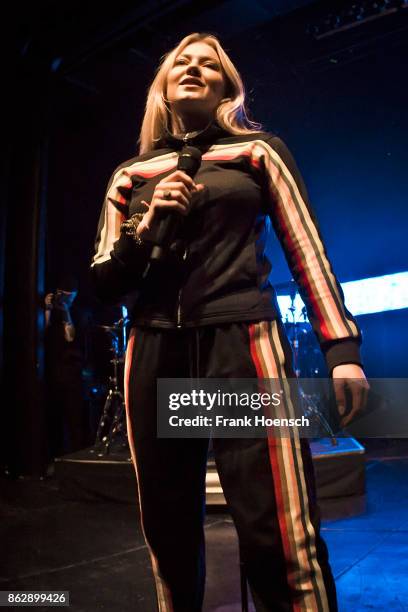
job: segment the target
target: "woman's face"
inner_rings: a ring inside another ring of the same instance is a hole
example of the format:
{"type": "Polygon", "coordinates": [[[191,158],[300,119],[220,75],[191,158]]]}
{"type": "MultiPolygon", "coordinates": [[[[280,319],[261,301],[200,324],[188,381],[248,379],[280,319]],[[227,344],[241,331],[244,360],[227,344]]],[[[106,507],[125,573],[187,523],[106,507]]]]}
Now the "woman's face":
{"type": "Polygon", "coordinates": [[[195,42],[184,48],[176,58],[173,67],[169,70],[167,78],[167,96],[172,110],[178,114],[190,113],[202,115],[206,115],[210,118],[214,113],[224,95],[225,89],[225,80],[217,53],[213,48],[204,42],[195,42]]]}

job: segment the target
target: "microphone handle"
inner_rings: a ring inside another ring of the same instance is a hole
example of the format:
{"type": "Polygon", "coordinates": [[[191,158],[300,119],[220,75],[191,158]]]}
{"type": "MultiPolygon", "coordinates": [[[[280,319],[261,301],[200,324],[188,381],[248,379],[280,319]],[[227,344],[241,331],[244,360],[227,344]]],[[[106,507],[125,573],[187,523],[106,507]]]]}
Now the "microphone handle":
{"type": "MultiPolygon", "coordinates": [[[[158,232],[157,237],[158,242],[161,243],[163,242],[163,238],[165,237],[167,243],[171,243],[176,230],[179,224],[180,220],[174,215],[178,214],[174,212],[166,212],[166,218],[161,221],[158,232]]],[[[166,256],[167,252],[167,247],[165,247],[161,244],[155,244],[152,249],[150,256],[150,261],[158,262],[164,260],[166,256]]]]}
{"type": "Polygon", "coordinates": [[[164,259],[164,248],[160,245],[154,245],[151,252],[150,257],[150,261],[160,261],[164,259]]]}
{"type": "MultiPolygon", "coordinates": [[[[181,220],[176,212],[169,212],[165,214],[165,218],[161,220],[158,229],[156,238],[157,242],[152,249],[150,257],[150,262],[159,262],[165,259],[168,252],[168,247],[171,243],[180,224],[181,220]]],[[[201,163],[201,151],[192,147],[185,147],[181,152],[178,160],[177,169],[182,171],[192,178],[194,177],[201,163]]]]}

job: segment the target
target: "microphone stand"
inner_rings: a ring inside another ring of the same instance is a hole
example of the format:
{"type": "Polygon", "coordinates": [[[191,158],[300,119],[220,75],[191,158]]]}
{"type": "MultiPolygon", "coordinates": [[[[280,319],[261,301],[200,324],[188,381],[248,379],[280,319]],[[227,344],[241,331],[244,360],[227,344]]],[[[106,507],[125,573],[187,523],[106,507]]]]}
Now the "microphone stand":
{"type": "MultiPolygon", "coordinates": [[[[332,429],[326,418],[319,409],[317,403],[311,394],[306,394],[299,383],[299,389],[304,415],[318,422],[322,428],[326,431],[330,438],[332,446],[337,446],[338,442],[332,429]]],[[[295,301],[297,293],[296,286],[292,278],[290,292],[291,305],[288,309],[291,314],[292,321],[290,323],[292,327],[291,342],[293,353],[293,364],[295,373],[297,378],[301,378],[301,373],[299,361],[299,337],[296,316],[296,310],[295,301]]],[[[301,313],[306,320],[306,308],[304,306],[301,313]]]]}

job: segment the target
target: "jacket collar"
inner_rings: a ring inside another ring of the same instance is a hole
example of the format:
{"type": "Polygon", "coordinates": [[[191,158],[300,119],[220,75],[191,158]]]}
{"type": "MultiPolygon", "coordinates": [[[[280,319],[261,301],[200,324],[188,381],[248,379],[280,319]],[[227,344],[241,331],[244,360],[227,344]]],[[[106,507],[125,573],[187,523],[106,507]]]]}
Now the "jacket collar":
{"type": "Polygon", "coordinates": [[[203,130],[182,134],[175,135],[166,129],[166,132],[158,142],[158,148],[167,147],[179,149],[186,145],[190,146],[203,145],[213,142],[220,138],[231,134],[224,129],[220,127],[218,123],[214,121],[203,130]]]}

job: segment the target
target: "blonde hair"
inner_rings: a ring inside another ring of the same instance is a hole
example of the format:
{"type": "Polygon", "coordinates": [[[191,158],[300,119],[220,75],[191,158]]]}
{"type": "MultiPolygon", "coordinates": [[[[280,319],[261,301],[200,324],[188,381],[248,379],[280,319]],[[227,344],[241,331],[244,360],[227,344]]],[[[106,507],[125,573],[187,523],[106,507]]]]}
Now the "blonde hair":
{"type": "Polygon", "coordinates": [[[159,141],[171,128],[171,113],[165,96],[168,74],[178,56],[186,46],[192,43],[201,41],[212,47],[218,55],[226,83],[225,97],[221,101],[217,109],[215,118],[220,126],[232,134],[249,134],[260,130],[262,126],[252,121],[248,118],[245,106],[245,92],[242,80],[234,65],[215,36],[205,33],[194,33],[183,38],[177,46],[163,57],[153,81],[148,92],[145,111],[139,139],[140,147],[140,155],[156,148],[159,141]]]}

